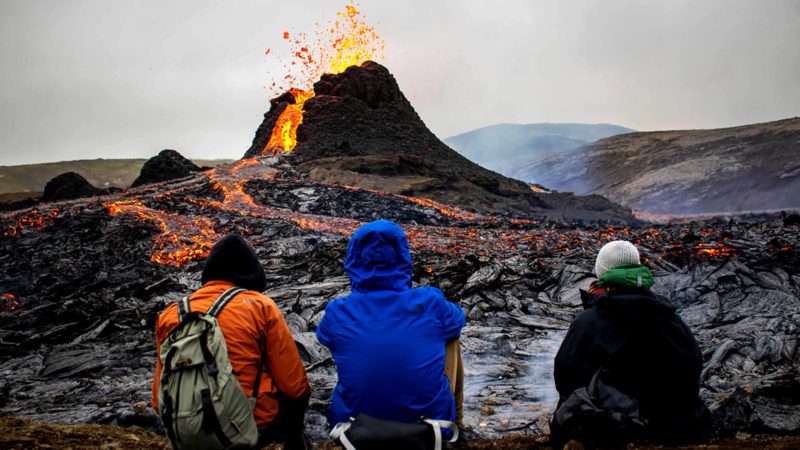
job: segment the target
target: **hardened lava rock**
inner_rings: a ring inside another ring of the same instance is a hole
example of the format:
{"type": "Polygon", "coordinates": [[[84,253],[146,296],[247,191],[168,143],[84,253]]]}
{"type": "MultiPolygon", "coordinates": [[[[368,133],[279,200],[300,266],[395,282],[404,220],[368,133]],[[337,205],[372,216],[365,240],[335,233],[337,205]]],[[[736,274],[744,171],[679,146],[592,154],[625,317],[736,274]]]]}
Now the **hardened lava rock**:
{"type": "Polygon", "coordinates": [[[158,155],[148,160],[142,167],[139,177],[132,183],[131,187],[135,187],[147,184],[155,183],[173,180],[189,176],[201,170],[202,169],[176,151],[170,149],[166,149],[161,151],[158,155]]]}
{"type": "Polygon", "coordinates": [[[98,194],[100,190],[92,185],[82,176],[75,172],[66,172],[51,179],[46,185],[41,200],[46,201],[66,200],[92,196],[98,194]]]}

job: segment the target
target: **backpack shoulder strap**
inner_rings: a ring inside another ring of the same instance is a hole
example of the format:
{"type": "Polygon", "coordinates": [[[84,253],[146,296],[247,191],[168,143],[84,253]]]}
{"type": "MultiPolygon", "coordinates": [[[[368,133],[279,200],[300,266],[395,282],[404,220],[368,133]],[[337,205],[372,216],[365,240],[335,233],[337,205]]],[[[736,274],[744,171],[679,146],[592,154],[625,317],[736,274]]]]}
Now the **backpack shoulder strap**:
{"type": "Polygon", "coordinates": [[[233,298],[238,294],[246,290],[238,287],[232,287],[221,294],[213,303],[210,307],[206,314],[215,317],[219,316],[218,315],[233,298]]]}
{"type": "Polygon", "coordinates": [[[354,419],[350,417],[349,421],[337,423],[331,431],[329,435],[333,441],[337,441],[347,450],[356,450],[355,446],[351,442],[346,435],[346,431],[349,430],[352,425],[354,419]]]}
{"type": "Polygon", "coordinates": [[[178,306],[179,322],[183,322],[184,318],[190,313],[191,313],[191,309],[188,297],[183,297],[177,301],[178,306]]]}
{"type": "Polygon", "coordinates": [[[459,433],[458,426],[454,422],[442,420],[434,420],[425,418],[422,422],[428,423],[433,428],[434,434],[434,450],[442,450],[442,437],[441,428],[450,428],[453,432],[453,436],[446,442],[454,442],[458,439],[459,433]]]}

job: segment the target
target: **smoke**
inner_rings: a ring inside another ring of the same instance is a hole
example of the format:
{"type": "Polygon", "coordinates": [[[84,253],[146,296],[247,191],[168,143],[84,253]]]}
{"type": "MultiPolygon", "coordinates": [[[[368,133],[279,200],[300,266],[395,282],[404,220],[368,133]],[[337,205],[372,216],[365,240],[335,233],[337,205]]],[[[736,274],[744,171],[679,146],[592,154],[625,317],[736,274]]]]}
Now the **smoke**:
{"type": "Polygon", "coordinates": [[[540,404],[546,409],[548,406],[554,409],[559,397],[556,389],[553,375],[554,371],[554,358],[563,340],[566,333],[563,331],[555,331],[546,334],[539,339],[533,342],[532,349],[534,354],[529,360],[529,368],[528,372],[522,380],[534,402],[540,404]]]}

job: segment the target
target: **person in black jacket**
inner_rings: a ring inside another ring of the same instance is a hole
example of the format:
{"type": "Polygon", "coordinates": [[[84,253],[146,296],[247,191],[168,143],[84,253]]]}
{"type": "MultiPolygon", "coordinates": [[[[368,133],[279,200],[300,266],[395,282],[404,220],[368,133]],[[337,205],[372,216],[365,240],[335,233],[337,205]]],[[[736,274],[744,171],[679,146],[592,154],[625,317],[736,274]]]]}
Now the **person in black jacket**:
{"type": "Polygon", "coordinates": [[[710,414],[699,397],[699,381],[703,361],[700,349],[691,331],[676,313],[676,309],[666,299],[649,291],[654,282],[650,271],[640,263],[638,252],[633,244],[625,241],[614,241],[605,245],[598,254],[594,271],[599,279],[592,284],[588,292],[580,291],[584,309],[573,321],[555,358],[554,375],[556,387],[560,395],[559,408],[575,390],[586,387],[601,368],[605,382],[638,402],[640,418],[646,420],[645,437],[649,441],[670,444],[697,443],[708,439],[710,432],[710,414]]]}

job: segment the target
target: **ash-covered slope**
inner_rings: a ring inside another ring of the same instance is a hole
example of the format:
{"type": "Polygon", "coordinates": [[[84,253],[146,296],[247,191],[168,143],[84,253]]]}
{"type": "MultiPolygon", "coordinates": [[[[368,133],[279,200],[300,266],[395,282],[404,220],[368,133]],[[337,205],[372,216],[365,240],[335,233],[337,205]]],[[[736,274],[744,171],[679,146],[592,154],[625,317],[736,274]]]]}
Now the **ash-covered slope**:
{"type": "MultiPolygon", "coordinates": [[[[292,154],[293,163],[300,170],[321,181],[351,185],[410,196],[430,198],[437,201],[486,212],[507,212],[569,221],[601,221],[626,222],[632,219],[629,211],[599,196],[581,197],[559,193],[546,194],[533,192],[526,183],[511,179],[477,165],[451,149],[430,132],[401,91],[394,78],[385,67],[370,61],[335,75],[325,74],[314,86],[315,96],[305,102],[303,120],[297,130],[297,145],[292,154]]],[[[285,95],[275,98],[245,157],[261,156],[280,115],[287,105],[294,102],[292,95],[285,95]]]]}
{"type": "Polygon", "coordinates": [[[660,214],[690,214],[796,208],[800,206],[800,117],[780,121],[722,129],[633,133],[608,138],[569,153],[553,157],[519,170],[516,175],[521,179],[542,184],[555,189],[571,191],[580,194],[599,194],[639,211],[660,214]]]}

